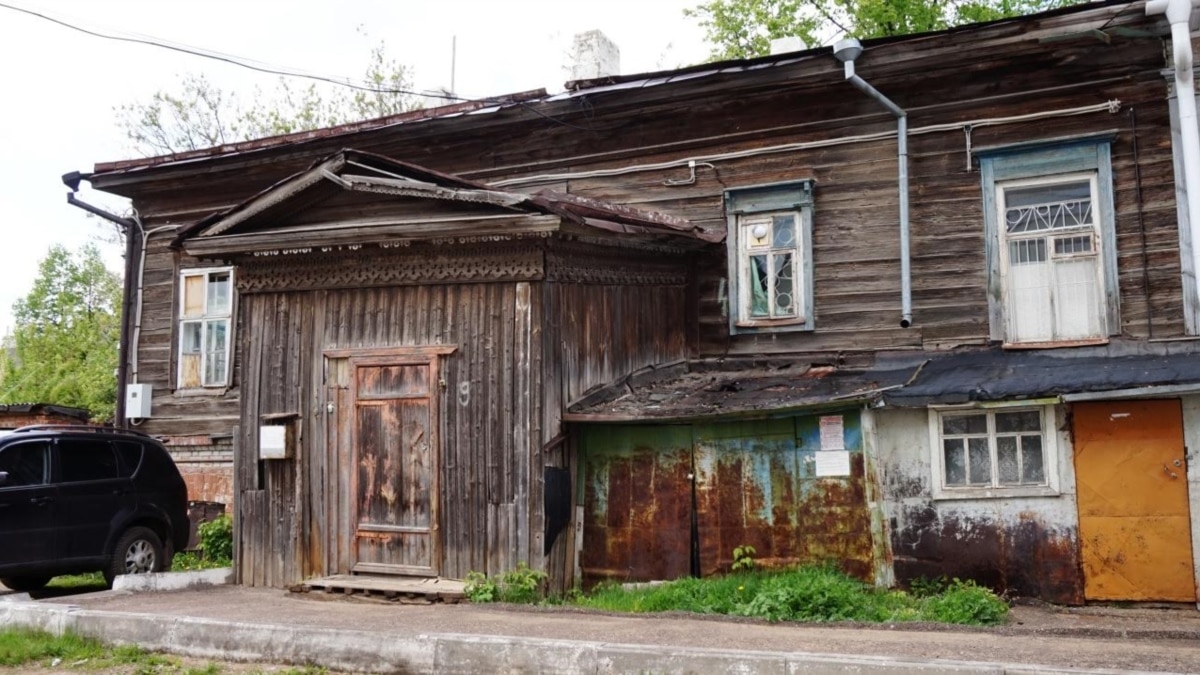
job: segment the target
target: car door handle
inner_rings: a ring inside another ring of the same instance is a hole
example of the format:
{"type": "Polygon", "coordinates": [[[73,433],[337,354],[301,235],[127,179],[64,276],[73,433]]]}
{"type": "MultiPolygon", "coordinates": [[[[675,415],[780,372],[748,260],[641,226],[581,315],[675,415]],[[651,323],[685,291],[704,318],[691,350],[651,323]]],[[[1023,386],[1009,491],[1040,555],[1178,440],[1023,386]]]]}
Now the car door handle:
{"type": "Polygon", "coordinates": [[[30,503],[37,506],[42,506],[53,501],[53,497],[35,497],[30,499],[30,503]]]}

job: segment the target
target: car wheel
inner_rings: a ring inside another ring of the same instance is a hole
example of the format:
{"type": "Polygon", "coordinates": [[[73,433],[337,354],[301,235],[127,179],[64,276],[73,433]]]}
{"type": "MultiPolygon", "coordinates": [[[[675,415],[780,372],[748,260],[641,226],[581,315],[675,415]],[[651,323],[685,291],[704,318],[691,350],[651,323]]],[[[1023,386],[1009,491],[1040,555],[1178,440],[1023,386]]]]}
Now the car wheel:
{"type": "Polygon", "coordinates": [[[105,579],[111,585],[115,576],[127,574],[141,574],[163,571],[165,563],[164,549],[160,539],[152,530],[144,527],[135,527],[128,530],[119,538],[108,567],[104,572],[105,579]]]}
{"type": "Polygon", "coordinates": [[[15,591],[35,591],[41,589],[47,584],[51,577],[47,576],[16,576],[14,577],[6,577],[0,578],[0,582],[6,587],[15,591]]]}

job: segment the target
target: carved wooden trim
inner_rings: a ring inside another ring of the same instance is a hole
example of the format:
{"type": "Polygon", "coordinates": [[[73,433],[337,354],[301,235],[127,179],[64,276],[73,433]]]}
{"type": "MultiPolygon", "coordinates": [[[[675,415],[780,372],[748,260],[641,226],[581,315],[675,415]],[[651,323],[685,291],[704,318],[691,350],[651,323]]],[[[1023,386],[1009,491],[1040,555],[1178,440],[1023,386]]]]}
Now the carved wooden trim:
{"type": "Polygon", "coordinates": [[[246,258],[239,261],[236,278],[239,294],[251,293],[467,282],[537,280],[544,277],[544,265],[540,240],[477,243],[448,247],[406,247],[391,249],[362,249],[246,258]]]}
{"type": "Polygon", "coordinates": [[[685,255],[666,255],[662,253],[588,245],[583,243],[555,241],[551,243],[546,255],[546,280],[568,283],[584,283],[610,285],[683,285],[687,283],[688,273],[685,255]]]}

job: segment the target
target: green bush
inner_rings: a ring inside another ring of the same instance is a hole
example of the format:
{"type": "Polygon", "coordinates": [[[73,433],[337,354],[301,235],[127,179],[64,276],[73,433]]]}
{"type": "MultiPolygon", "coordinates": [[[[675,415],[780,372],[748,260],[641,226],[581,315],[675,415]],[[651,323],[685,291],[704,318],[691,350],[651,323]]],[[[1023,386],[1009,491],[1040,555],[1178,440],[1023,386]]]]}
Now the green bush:
{"type": "Polygon", "coordinates": [[[1009,609],[1007,604],[990,590],[971,581],[963,581],[956,579],[941,593],[925,599],[925,613],[929,620],[947,623],[962,624],[992,625],[1001,623],[1006,619],[1009,609]]]}
{"type": "Polygon", "coordinates": [[[802,621],[815,622],[857,620],[869,620],[871,605],[867,590],[862,583],[851,578],[832,567],[824,566],[803,568],[792,574],[774,576],[766,582],[751,601],[745,605],[742,614],[774,621],[802,621]]]}
{"type": "Polygon", "coordinates": [[[545,583],[547,576],[546,572],[530,569],[523,561],[514,569],[503,573],[497,577],[490,578],[485,574],[474,571],[468,573],[464,591],[471,602],[503,602],[523,604],[534,604],[545,598],[545,583]]]}
{"type": "Polygon", "coordinates": [[[233,536],[232,519],[227,515],[222,515],[211,521],[201,524],[198,528],[198,533],[205,559],[219,563],[228,564],[232,561],[233,553],[233,536]]]}

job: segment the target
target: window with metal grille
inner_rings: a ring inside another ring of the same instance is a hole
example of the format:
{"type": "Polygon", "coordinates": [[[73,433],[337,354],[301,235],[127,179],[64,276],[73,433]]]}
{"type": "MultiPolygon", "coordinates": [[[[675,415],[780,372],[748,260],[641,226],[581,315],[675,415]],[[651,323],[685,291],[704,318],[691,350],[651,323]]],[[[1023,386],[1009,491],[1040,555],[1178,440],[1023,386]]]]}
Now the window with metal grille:
{"type": "Polygon", "coordinates": [[[1047,343],[1101,338],[1107,335],[1103,266],[1095,242],[1100,233],[1095,205],[1097,186],[1094,172],[1002,183],[996,185],[1001,239],[1001,275],[1006,344],[1047,343]]]}
{"type": "Polygon", "coordinates": [[[228,384],[232,309],[233,301],[233,272],[231,268],[187,270],[181,273],[180,302],[180,318],[178,388],[223,387],[228,384]]]}

